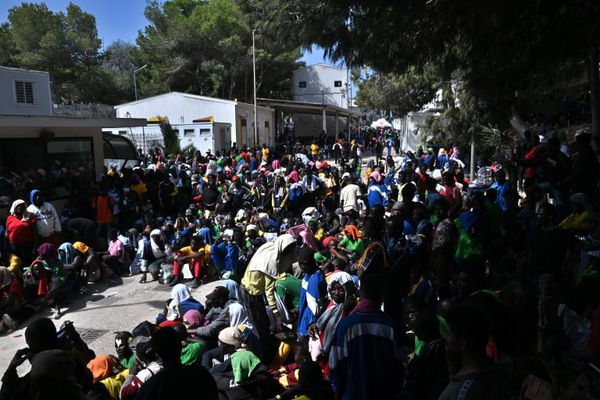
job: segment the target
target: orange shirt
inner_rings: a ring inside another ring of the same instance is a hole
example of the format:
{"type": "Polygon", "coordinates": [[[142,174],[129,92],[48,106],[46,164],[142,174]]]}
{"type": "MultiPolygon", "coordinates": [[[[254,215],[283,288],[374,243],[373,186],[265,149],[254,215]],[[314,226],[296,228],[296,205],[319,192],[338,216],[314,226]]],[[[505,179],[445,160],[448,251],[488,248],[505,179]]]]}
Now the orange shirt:
{"type": "Polygon", "coordinates": [[[101,223],[110,223],[112,220],[112,202],[110,196],[98,195],[93,201],[92,206],[96,211],[96,222],[100,224],[101,223]]]}

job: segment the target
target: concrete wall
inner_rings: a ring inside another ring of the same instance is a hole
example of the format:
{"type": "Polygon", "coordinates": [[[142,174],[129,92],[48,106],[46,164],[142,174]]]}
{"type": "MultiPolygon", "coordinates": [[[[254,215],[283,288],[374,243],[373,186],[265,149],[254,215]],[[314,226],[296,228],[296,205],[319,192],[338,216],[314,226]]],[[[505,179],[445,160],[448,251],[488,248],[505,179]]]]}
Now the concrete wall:
{"type": "Polygon", "coordinates": [[[295,70],[293,78],[293,88],[294,100],[314,103],[335,105],[344,108],[348,108],[347,82],[347,70],[323,64],[318,64],[295,70]],[[341,86],[335,87],[335,81],[341,82],[341,86]],[[307,87],[300,87],[300,82],[305,82],[307,87]]]}
{"type": "MultiPolygon", "coordinates": [[[[318,137],[322,131],[322,116],[301,114],[296,114],[293,118],[296,137],[318,137]]],[[[329,138],[330,137],[338,136],[336,135],[347,128],[347,118],[339,117],[337,123],[337,132],[336,129],[336,118],[332,116],[328,116],[326,119],[327,128],[326,132],[329,138]]]]}
{"type": "Polygon", "coordinates": [[[7,115],[25,115],[48,116],[52,116],[52,106],[50,86],[50,78],[48,72],[33,71],[4,67],[0,67],[0,104],[0,114],[7,115]],[[33,86],[34,103],[30,104],[18,103],[16,98],[15,83],[17,81],[31,82],[33,86]]]}
{"type": "MultiPolygon", "coordinates": [[[[210,116],[214,116],[214,122],[231,124],[231,143],[235,142],[238,147],[246,143],[246,132],[251,145],[253,141],[253,105],[249,104],[176,92],[172,92],[120,105],[115,107],[117,117],[124,118],[148,118],[156,116],[166,116],[172,126],[184,124],[192,124],[194,119],[210,116]],[[242,119],[246,119],[246,127],[242,126],[242,119]]],[[[257,111],[259,142],[273,144],[274,121],[273,110],[269,108],[258,106],[257,111]],[[268,128],[265,127],[265,122],[268,122],[268,128]]],[[[115,133],[126,131],[128,136],[137,142],[143,128],[116,128],[110,130],[115,133]]],[[[156,129],[149,127],[144,128],[147,138],[156,136],[156,129]]]]}

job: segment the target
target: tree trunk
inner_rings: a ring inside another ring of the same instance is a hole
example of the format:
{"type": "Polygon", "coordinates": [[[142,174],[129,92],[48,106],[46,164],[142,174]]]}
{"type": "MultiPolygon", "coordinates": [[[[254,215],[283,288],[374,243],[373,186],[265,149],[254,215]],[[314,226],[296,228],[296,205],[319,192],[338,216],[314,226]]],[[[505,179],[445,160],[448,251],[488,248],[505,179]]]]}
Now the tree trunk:
{"type": "Polygon", "coordinates": [[[591,105],[592,127],[592,133],[597,142],[600,140],[600,90],[599,67],[599,53],[598,48],[594,48],[591,53],[589,59],[589,71],[591,91],[591,105]]]}

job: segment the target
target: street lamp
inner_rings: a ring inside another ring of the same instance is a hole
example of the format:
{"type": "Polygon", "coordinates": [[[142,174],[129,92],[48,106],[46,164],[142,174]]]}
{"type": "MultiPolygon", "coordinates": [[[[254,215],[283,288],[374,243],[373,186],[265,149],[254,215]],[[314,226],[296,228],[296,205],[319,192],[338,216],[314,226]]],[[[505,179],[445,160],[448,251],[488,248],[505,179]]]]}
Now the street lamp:
{"type": "Polygon", "coordinates": [[[259,145],[258,144],[258,137],[257,114],[257,99],[256,76],[256,69],[255,46],[255,33],[258,29],[252,29],[252,47],[253,69],[253,81],[254,103],[253,107],[254,109],[254,138],[255,146],[259,145]]]}
{"type": "Polygon", "coordinates": [[[135,100],[138,100],[137,86],[136,79],[136,73],[146,68],[148,64],[144,64],[143,66],[133,71],[134,89],[135,96],[135,100]]]}

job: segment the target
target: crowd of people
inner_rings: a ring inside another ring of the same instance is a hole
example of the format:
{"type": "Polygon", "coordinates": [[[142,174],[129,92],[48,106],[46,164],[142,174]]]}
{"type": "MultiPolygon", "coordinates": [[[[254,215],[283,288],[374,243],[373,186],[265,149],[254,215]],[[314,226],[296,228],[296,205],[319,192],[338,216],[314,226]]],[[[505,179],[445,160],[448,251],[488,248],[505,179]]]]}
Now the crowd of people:
{"type": "Polygon", "coordinates": [[[494,183],[487,188],[473,187],[465,176],[456,146],[402,153],[391,144],[384,160],[375,142],[374,159],[363,164],[356,142],[339,139],[334,145],[335,161],[326,161],[315,142],[305,154],[289,154],[266,146],[203,154],[181,155],[169,160],[157,149],[133,169],[110,166],[86,206],[74,199],[60,216],[40,190],[32,190],[29,200],[14,200],[4,227],[3,260],[9,267],[0,267],[0,331],[12,331],[41,308],[52,307],[54,318],[61,318],[63,305],[76,295],[85,295],[87,284],[103,279],[118,285],[120,277],[138,275],[140,284],[171,286],[170,296],[154,321],[139,321],[115,336],[115,355],[97,355],[84,344],[71,323],[57,331],[51,319],[38,317],[24,332],[28,347],[16,353],[2,380],[0,399],[158,399],[184,397],[214,399],[507,399],[518,393],[528,399],[553,399],[570,391],[591,390],[600,350],[600,232],[598,222],[598,182],[600,167],[588,133],[582,131],[571,144],[526,133],[517,150],[515,166],[494,166],[494,183]],[[194,289],[213,281],[219,281],[206,300],[194,298],[194,289]],[[20,378],[16,369],[30,359],[32,372],[20,378]]]}

